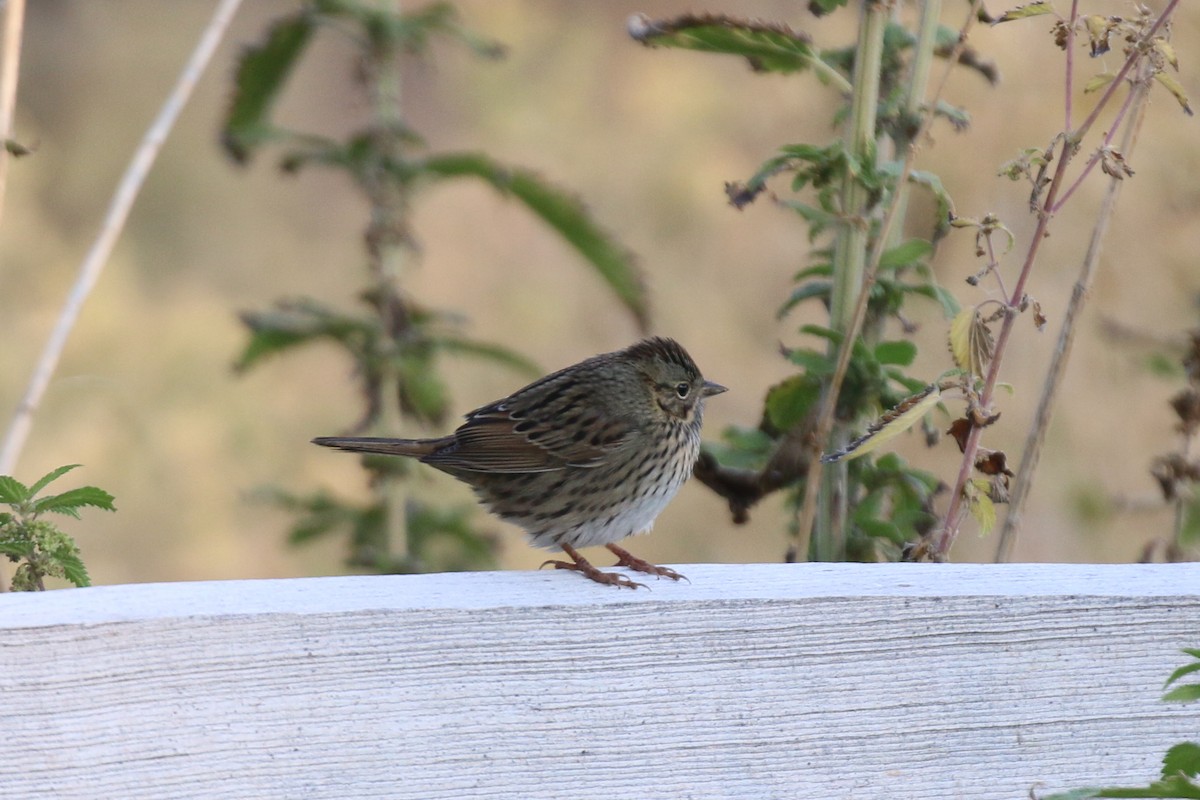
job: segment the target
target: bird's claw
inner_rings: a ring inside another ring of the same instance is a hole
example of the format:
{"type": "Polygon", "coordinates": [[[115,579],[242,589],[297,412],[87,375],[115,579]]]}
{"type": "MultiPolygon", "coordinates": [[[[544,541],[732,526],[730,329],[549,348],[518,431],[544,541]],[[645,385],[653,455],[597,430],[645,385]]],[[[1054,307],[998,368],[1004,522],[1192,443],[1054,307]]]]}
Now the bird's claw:
{"type": "Polygon", "coordinates": [[[562,569],[575,571],[596,582],[602,584],[633,589],[642,588],[649,588],[644,584],[636,582],[625,576],[618,573],[610,573],[601,571],[585,560],[578,562],[570,562],[550,559],[540,565],[539,570],[551,565],[556,569],[562,569]]]}
{"type": "Polygon", "coordinates": [[[647,574],[669,578],[676,581],[683,579],[691,583],[685,576],[670,568],[656,565],[635,556],[622,548],[612,545],[606,547],[617,556],[618,560],[616,565],[647,574]]]}

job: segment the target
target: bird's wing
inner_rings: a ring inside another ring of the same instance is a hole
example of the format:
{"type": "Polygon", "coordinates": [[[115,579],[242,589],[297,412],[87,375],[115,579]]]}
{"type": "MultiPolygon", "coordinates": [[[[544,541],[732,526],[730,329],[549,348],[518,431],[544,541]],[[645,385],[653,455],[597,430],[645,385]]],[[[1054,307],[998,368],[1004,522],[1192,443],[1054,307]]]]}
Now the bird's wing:
{"type": "Polygon", "coordinates": [[[521,473],[554,471],[571,467],[594,467],[602,465],[611,455],[632,442],[637,432],[635,425],[628,419],[615,416],[600,409],[569,380],[554,381],[544,379],[508,398],[478,409],[467,415],[467,421],[453,434],[456,443],[422,459],[431,465],[472,471],[521,473]]]}

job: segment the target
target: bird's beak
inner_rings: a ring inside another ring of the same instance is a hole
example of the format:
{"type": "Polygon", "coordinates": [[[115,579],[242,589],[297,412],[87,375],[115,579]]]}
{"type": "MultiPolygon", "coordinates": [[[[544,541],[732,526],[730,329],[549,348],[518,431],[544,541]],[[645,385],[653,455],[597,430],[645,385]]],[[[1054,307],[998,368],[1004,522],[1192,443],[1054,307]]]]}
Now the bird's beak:
{"type": "Polygon", "coordinates": [[[702,387],[702,397],[710,397],[727,391],[727,388],[714,382],[706,380],[702,387]]]}

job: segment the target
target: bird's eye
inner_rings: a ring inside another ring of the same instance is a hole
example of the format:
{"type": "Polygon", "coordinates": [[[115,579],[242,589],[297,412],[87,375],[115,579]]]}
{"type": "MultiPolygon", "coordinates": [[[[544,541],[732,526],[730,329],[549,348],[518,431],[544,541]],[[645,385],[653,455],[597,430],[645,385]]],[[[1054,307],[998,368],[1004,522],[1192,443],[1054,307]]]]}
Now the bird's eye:
{"type": "Polygon", "coordinates": [[[686,399],[690,391],[690,384],[682,382],[675,385],[675,392],[680,399],[686,399]]]}

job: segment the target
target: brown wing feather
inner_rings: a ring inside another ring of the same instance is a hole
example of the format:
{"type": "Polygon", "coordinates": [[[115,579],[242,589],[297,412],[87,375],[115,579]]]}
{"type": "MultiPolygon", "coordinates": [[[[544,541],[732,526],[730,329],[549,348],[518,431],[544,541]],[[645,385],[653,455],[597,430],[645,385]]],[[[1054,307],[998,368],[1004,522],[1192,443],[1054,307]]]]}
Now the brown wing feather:
{"type": "Polygon", "coordinates": [[[573,374],[554,373],[509,397],[471,412],[466,421],[453,435],[455,443],[421,459],[430,465],[458,470],[519,473],[555,471],[569,467],[595,467],[632,440],[637,431],[629,420],[607,415],[590,402],[587,394],[578,387],[578,365],[573,374]]]}

